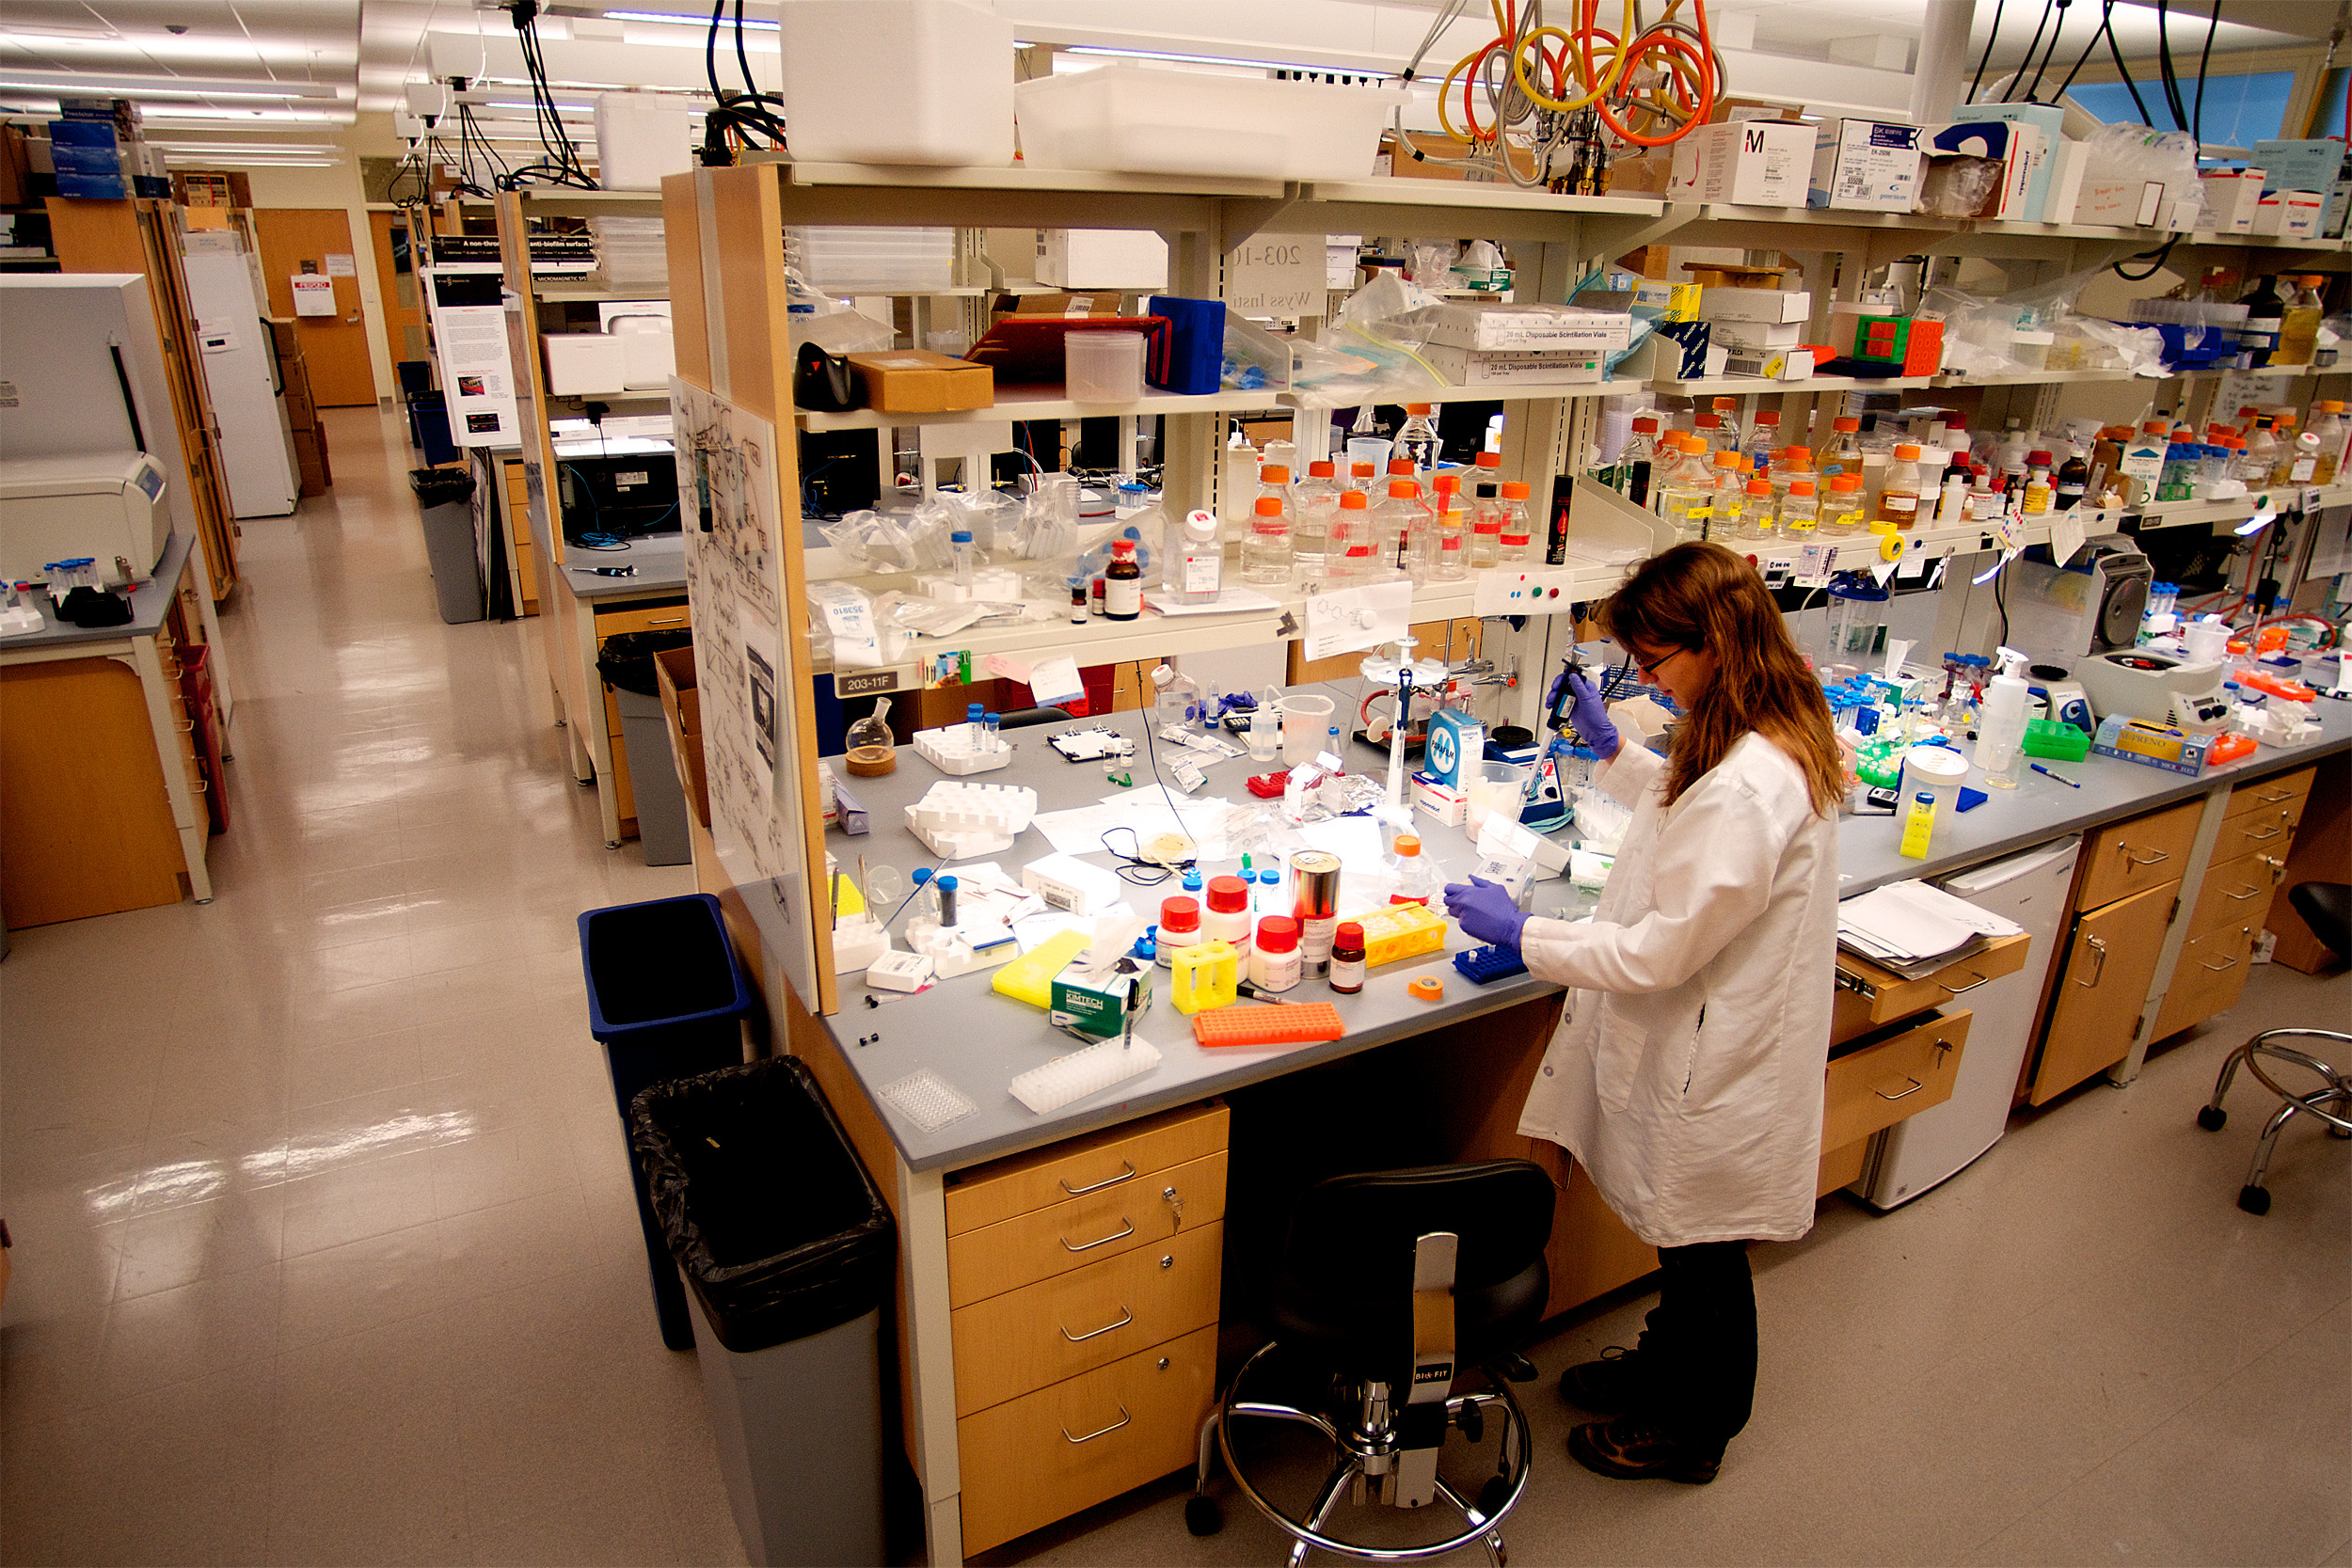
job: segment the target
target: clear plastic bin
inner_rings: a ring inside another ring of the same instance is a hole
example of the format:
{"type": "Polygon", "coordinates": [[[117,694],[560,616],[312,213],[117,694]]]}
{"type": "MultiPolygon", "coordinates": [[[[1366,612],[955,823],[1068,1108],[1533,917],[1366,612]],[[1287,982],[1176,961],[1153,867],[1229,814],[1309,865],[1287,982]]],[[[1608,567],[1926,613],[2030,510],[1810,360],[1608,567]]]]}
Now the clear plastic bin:
{"type": "Polygon", "coordinates": [[[1025,163],[1033,166],[1166,174],[1194,174],[1301,180],[1355,180],[1372,176],[1383,128],[1410,95],[1401,91],[1333,84],[1204,76],[1115,63],[1085,71],[1022,82],[1013,87],[1025,163]]]}
{"type": "Polygon", "coordinates": [[[1064,337],[1067,394],[1072,403],[1131,403],[1143,396],[1147,339],[1139,332],[1104,330],[1065,333],[1064,337]]]}

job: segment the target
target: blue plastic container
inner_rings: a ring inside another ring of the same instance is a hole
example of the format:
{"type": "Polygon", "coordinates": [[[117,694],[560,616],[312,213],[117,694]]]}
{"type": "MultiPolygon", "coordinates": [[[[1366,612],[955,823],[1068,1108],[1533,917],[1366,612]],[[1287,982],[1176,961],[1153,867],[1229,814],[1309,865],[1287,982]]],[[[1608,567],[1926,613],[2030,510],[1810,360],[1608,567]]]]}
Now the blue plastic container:
{"type": "Polygon", "coordinates": [[[1151,384],[1173,394],[1199,395],[1213,393],[1220,388],[1223,359],[1226,308],[1223,302],[1170,296],[1152,296],[1148,312],[1167,318],[1172,326],[1167,376],[1151,384]]]}
{"type": "MultiPolygon", "coordinates": [[[[736,1066],[743,1062],[742,1022],[750,1015],[754,1001],[724,928],[717,897],[699,894],[584,911],[579,923],[592,1034],[605,1048],[625,1148],[631,1106],[638,1093],[653,1085],[736,1066]]],[[[663,1343],[675,1350],[693,1348],[691,1314],[664,1232],[652,1208],[644,1172],[632,1154],[630,1165],[663,1343]]]]}

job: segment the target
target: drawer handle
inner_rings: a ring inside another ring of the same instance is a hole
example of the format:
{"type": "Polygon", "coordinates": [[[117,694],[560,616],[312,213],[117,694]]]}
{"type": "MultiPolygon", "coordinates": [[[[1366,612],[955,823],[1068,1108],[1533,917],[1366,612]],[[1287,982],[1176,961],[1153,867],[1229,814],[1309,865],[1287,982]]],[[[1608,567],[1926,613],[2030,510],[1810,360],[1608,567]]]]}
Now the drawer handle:
{"type": "Polygon", "coordinates": [[[2103,974],[2107,950],[2106,945],[2099,936],[2092,935],[2086,938],[2086,944],[2096,954],[2097,961],[2092,974],[2088,979],[2078,980],[2076,984],[2088,988],[2096,988],[2103,974]]]}
{"type": "Polygon", "coordinates": [[[1120,1319],[1099,1329],[1084,1334],[1073,1335],[1063,1326],[1059,1331],[1066,1341],[1073,1344],[1085,1342],[1128,1325],[1135,1321],[1131,1310],[1122,1306],[1120,1319]]]}
{"type": "Polygon", "coordinates": [[[1071,1187],[1065,1180],[1059,1182],[1066,1194],[1072,1196],[1085,1196],[1120,1183],[1136,1177],[1137,1172],[1131,1163],[1122,1160],[1123,1170],[1121,1174],[1102,1181],[1080,1187],[1071,1187]]]}
{"type": "Polygon", "coordinates": [[[2290,790],[2274,795],[2257,794],[2256,799],[2266,804],[2276,804],[2280,803],[2292,798],[2294,792],[2290,790]]]}
{"type": "Polygon", "coordinates": [[[2209,972],[2223,972],[2234,967],[2239,960],[2236,957],[2232,957],[2223,963],[2217,964],[2201,962],[2201,967],[2209,972]]]}
{"type": "Polygon", "coordinates": [[[1906,1076],[1911,1087],[1898,1093],[1890,1094],[1881,1088],[1877,1088],[1874,1085],[1873,1090],[1881,1099],[1892,1101],[1900,1100],[1917,1092],[1925,1086],[1919,1080],[1906,1076]]]}
{"type": "Polygon", "coordinates": [[[2249,887],[2241,892],[2226,894],[2226,897],[2233,901],[2240,901],[2256,895],[2264,890],[2258,887],[2249,887]]]}
{"type": "Polygon", "coordinates": [[[175,722],[173,728],[178,732],[183,734],[192,733],[196,727],[196,721],[190,720],[175,722]]]}
{"type": "Polygon", "coordinates": [[[2248,832],[2244,835],[2250,841],[2266,841],[2280,836],[2285,830],[2283,824],[2262,833],[2248,832]]]}
{"type": "Polygon", "coordinates": [[[1060,1238],[1061,1244],[1071,1253],[1081,1253],[1136,1234],[1136,1227],[1122,1215],[1122,1228],[1115,1233],[1087,1243],[1074,1244],[1068,1242],[1066,1238],[1060,1238]]]}
{"type": "Polygon", "coordinates": [[[1074,1446],[1089,1442],[1120,1429],[1131,1422],[1132,1418],[1123,1403],[1120,1408],[1120,1420],[1083,1436],[1073,1436],[1064,1426],[1061,1431],[1066,1441],[1074,1446]]]}
{"type": "Polygon", "coordinates": [[[2170,857],[2169,852],[2159,850],[2143,859],[2133,855],[2128,844],[2119,843],[2119,848],[2123,852],[2127,864],[2136,867],[2148,865],[2169,861],[2170,857]]]}
{"type": "Polygon", "coordinates": [[[649,626],[683,624],[687,617],[682,615],[664,618],[658,617],[649,619],[647,623],[649,626]]]}
{"type": "Polygon", "coordinates": [[[1990,978],[1977,972],[1970,971],[1976,977],[1970,984],[1957,988],[1939,983],[1939,988],[1943,990],[1949,995],[1955,996],[1965,993],[1990,982],[1990,978]]]}

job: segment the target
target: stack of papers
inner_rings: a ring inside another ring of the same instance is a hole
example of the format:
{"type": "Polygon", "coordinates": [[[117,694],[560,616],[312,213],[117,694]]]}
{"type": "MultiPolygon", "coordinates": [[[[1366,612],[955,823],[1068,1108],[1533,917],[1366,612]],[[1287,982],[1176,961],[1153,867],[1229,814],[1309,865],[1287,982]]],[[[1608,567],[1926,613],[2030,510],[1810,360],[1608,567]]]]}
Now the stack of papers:
{"type": "Polygon", "coordinates": [[[2023,927],[1934,887],[1914,880],[1895,882],[1839,903],[1839,941],[1846,949],[1912,978],[1934,971],[1991,940],[2017,934],[2023,927]]]}

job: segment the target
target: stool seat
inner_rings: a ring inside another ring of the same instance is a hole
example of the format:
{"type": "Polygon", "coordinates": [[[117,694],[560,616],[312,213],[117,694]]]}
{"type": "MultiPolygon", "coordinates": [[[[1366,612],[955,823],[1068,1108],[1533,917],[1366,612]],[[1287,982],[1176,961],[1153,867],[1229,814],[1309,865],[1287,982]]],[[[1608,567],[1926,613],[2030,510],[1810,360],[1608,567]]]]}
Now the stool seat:
{"type": "MultiPolygon", "coordinates": [[[[1410,1356],[1399,1351],[1411,1343],[1412,1317],[1409,1294],[1375,1303],[1352,1291],[1333,1291],[1285,1267],[1277,1277],[1271,1309],[1276,1337],[1287,1354],[1326,1367],[1343,1377],[1403,1383],[1409,1372],[1410,1356]]],[[[1489,1286],[1455,1287],[1457,1357],[1464,1366],[1483,1366],[1515,1351],[1540,1323],[1549,1293],[1549,1274],[1539,1264],[1489,1286]]]]}
{"type": "Polygon", "coordinates": [[[2352,939],[2348,939],[2347,927],[2352,924],[2352,885],[2344,882],[2304,881],[2289,889],[2289,905],[2307,924],[2314,935],[2341,959],[2352,956],[2352,939]]]}

